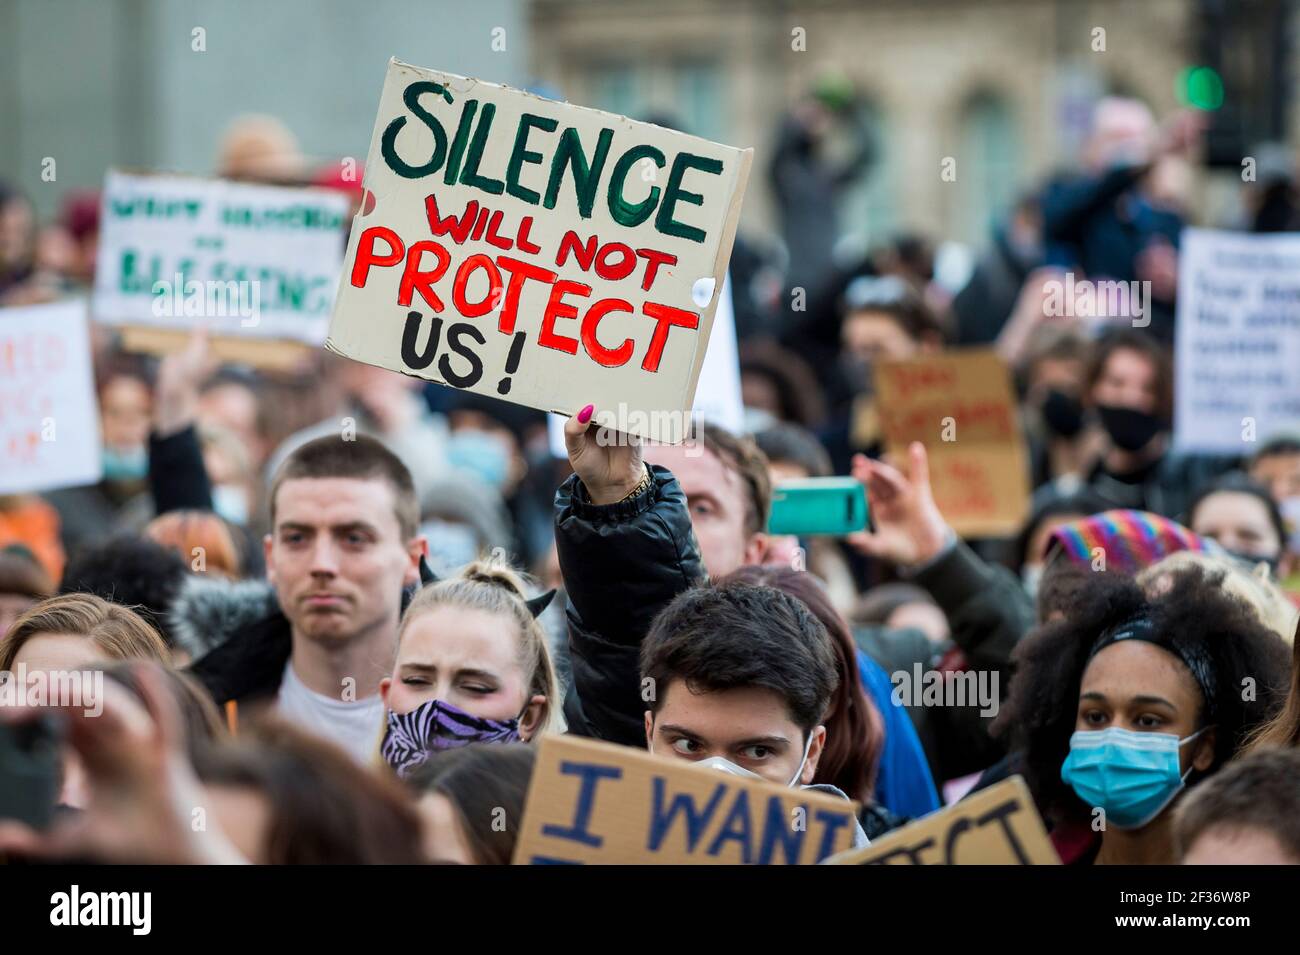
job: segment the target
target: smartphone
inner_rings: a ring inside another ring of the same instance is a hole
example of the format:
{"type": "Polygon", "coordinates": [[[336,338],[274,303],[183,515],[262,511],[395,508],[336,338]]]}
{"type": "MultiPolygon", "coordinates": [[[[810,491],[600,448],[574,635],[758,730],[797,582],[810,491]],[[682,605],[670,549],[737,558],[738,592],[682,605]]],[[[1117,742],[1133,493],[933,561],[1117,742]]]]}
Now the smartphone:
{"type": "Polygon", "coordinates": [[[783,535],[814,536],[822,535],[839,536],[864,529],[867,525],[868,507],[864,488],[860,482],[850,476],[784,480],[774,487],[768,527],[768,533],[783,535]]]}
{"type": "Polygon", "coordinates": [[[61,724],[53,715],[45,713],[32,720],[16,724],[0,723],[0,820],[17,820],[38,831],[46,830],[52,821],[61,780],[61,724]]]}

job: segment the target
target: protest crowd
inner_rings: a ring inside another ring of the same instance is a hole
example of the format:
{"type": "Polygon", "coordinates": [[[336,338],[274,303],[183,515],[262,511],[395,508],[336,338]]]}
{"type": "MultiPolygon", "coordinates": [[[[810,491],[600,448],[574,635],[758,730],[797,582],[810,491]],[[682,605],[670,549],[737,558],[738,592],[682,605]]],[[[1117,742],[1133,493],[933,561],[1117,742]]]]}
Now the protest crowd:
{"type": "MultiPolygon", "coordinates": [[[[935,258],[945,236],[903,233],[849,261],[831,252],[844,184],[871,169],[873,143],[837,165],[820,148],[827,129],[845,120],[843,103],[811,93],[787,116],[771,153],[755,152],[747,188],[774,198],[780,236],[737,235],[728,273],[742,414],[728,423],[697,414],[682,442],[653,442],[606,427],[616,409],[594,393],[554,428],[546,412],[512,400],[528,382],[458,388],[447,371],[405,374],[316,346],[277,364],[219,352],[219,331],[199,321],[161,350],[132,347],[116,324],[88,324],[100,477],[68,486],[32,485],[0,494],[0,721],[0,769],[44,726],[56,751],[45,820],[21,798],[0,799],[0,859],[7,861],[510,864],[560,851],[520,846],[535,802],[558,792],[548,748],[594,740],[628,753],[624,767],[703,765],[729,784],[853,810],[814,858],[869,847],[1017,777],[1061,864],[1300,863],[1300,433],[1259,423],[1229,451],[1186,450],[1175,439],[1187,226],[1216,226],[1240,239],[1297,228],[1295,179],[1241,184],[1244,222],[1191,223],[1182,169],[1196,161],[1204,129],[1195,110],[1158,117],[1133,98],[1101,98],[1076,166],[1023,184],[958,287],[941,281],[935,258]],[[784,487],[839,475],[866,498],[866,522],[840,532],[784,533],[774,524],[784,487]],[[103,674],[97,705],[22,706],[26,686],[71,671],[103,674]],[[1116,297],[1096,292],[1104,281],[1141,291],[1116,297]]],[[[109,204],[100,194],[69,192],[57,217],[40,221],[22,190],[0,182],[0,335],[8,313],[91,296],[109,204]]],[[[287,124],[256,116],[226,129],[213,166],[220,179],[340,196],[339,240],[397,278],[403,253],[361,236],[372,169],[304,159],[287,124]]],[[[658,231],[681,237],[709,159],[680,171],[669,155],[658,231]]],[[[415,250],[399,323],[434,293],[415,250]]],[[[616,333],[578,322],[586,355],[612,353],[616,333]]],[[[685,327],[640,316],[668,360],[685,327]]],[[[745,862],[780,856],[782,835],[741,846],[745,862]]],[[[553,814],[583,847],[588,817],[570,806],[553,814]]],[[[535,121],[531,142],[594,143],[535,121]]],[[[493,135],[473,175],[506,168],[493,135]]],[[[41,356],[0,350],[0,376],[41,356]]],[[[582,801],[614,781],[594,771],[581,780],[582,801]]],[[[713,845],[742,842],[732,815],[713,845]]],[[[1282,303],[1276,336],[1300,336],[1282,303]]],[[[414,153],[397,134],[396,168],[414,153]]]]}

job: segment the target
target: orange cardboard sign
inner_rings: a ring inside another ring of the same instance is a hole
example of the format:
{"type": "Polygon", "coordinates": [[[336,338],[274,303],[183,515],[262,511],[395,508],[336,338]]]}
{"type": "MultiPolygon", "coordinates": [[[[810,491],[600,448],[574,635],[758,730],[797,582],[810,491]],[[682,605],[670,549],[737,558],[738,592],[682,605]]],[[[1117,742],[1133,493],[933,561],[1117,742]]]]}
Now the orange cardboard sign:
{"type": "Polygon", "coordinates": [[[907,445],[918,440],[926,446],[935,501],[946,519],[961,536],[1007,536],[1018,532],[1029,509],[1028,456],[1016,412],[1016,401],[1007,367],[991,349],[961,349],[900,362],[883,363],[876,369],[877,411],[888,452],[900,460],[905,460],[907,445]]]}

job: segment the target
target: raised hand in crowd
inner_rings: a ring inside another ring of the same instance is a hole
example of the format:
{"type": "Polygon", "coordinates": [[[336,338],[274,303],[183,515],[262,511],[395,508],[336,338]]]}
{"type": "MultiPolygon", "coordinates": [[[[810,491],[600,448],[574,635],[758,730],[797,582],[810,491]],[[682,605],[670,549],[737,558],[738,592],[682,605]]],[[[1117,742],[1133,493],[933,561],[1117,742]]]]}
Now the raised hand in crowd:
{"type": "MultiPolygon", "coordinates": [[[[225,864],[246,862],[216,824],[212,813],[196,812],[205,806],[205,793],[185,753],[183,716],[163,684],[163,674],[155,664],[138,663],[135,672],[139,699],[113,680],[102,681],[101,708],[87,708],[84,700],[57,708],[67,724],[67,742],[80,757],[88,777],[90,798],[83,811],[55,822],[48,832],[40,833],[16,821],[0,822],[0,853],[39,858],[163,864],[225,864]]],[[[11,707],[0,710],[0,718],[11,723],[36,717],[37,708],[11,707]]]]}
{"type": "Polygon", "coordinates": [[[200,388],[203,382],[217,369],[219,362],[212,354],[206,329],[197,325],[183,349],[168,354],[160,363],[157,374],[155,400],[153,404],[153,427],[157,437],[164,438],[178,433],[194,423],[197,417],[200,388]]]}
{"type": "Polygon", "coordinates": [[[852,474],[867,490],[871,520],[876,528],[848,535],[847,542],[864,555],[886,560],[898,565],[909,566],[927,563],[942,553],[954,536],[935,503],[930,482],[927,453],[923,444],[914,441],[908,448],[909,469],[906,475],[889,464],[856,454],[852,464],[852,474]]]}
{"type": "Polygon", "coordinates": [[[600,429],[592,429],[594,408],[589,404],[567,421],[564,430],[566,447],[571,465],[587,490],[593,504],[601,505],[615,503],[627,497],[641,482],[646,474],[640,443],[632,436],[621,436],[619,440],[603,441],[599,439],[600,429]]]}

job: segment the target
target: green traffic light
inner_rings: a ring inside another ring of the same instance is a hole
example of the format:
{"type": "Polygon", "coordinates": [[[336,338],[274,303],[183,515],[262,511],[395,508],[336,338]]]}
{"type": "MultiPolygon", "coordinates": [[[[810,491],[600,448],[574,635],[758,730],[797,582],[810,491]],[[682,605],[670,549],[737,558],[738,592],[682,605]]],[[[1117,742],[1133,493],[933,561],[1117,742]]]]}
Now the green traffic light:
{"type": "Polygon", "coordinates": [[[1190,67],[1181,73],[1179,87],[1179,99],[1188,105],[1201,110],[1216,110],[1221,107],[1224,99],[1224,88],[1222,78],[1214,69],[1206,66],[1190,67]]]}

